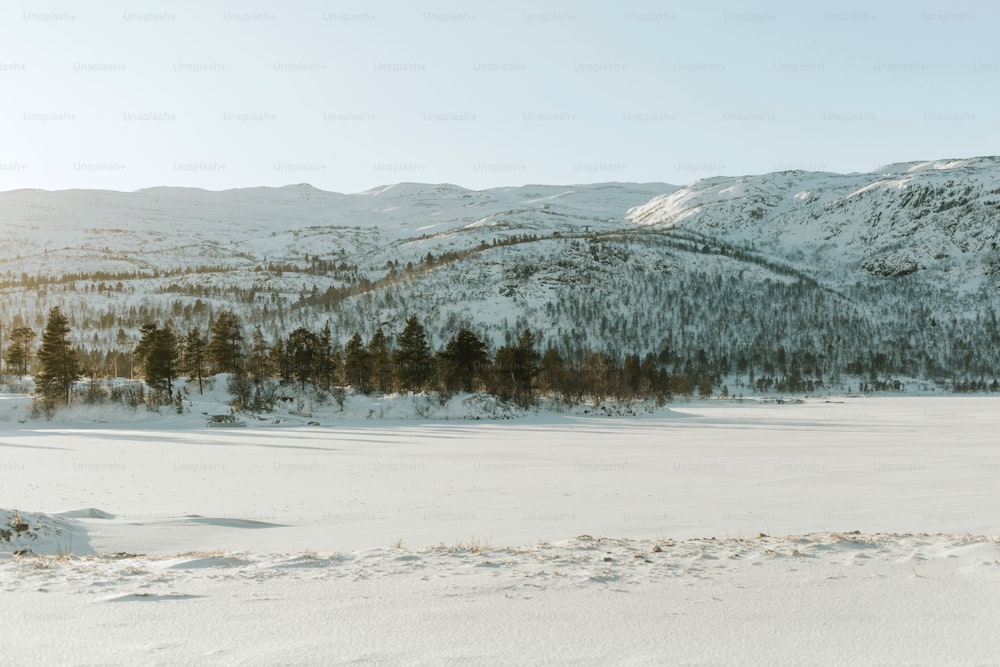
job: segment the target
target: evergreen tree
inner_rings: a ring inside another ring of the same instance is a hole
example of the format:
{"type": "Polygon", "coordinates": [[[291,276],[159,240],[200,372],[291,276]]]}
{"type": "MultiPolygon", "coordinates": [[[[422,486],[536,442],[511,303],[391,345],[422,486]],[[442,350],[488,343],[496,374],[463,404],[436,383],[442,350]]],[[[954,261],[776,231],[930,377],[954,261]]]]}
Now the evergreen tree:
{"type": "Polygon", "coordinates": [[[530,329],[525,329],[520,335],[516,344],[503,346],[496,352],[495,377],[499,396],[507,400],[512,398],[522,405],[530,405],[533,399],[533,381],[539,371],[539,355],[535,348],[534,337],[530,329]]]}
{"type": "Polygon", "coordinates": [[[339,384],[342,363],[340,357],[339,350],[334,350],[330,325],[328,320],[323,329],[316,338],[314,378],[314,383],[324,390],[329,391],[332,384],[339,384]]]}
{"type": "Polygon", "coordinates": [[[303,327],[299,327],[289,334],[285,347],[285,355],[288,367],[289,379],[298,380],[303,389],[307,382],[314,382],[315,378],[316,362],[318,355],[319,340],[316,334],[303,327]]]}
{"type": "Polygon", "coordinates": [[[115,377],[120,377],[118,365],[120,356],[127,350],[129,354],[129,380],[133,379],[133,353],[131,340],[124,328],[119,327],[116,337],[116,344],[114,370],[115,377]]]}
{"type": "Polygon", "coordinates": [[[369,342],[368,349],[371,369],[370,386],[379,392],[386,393],[391,391],[394,377],[392,359],[386,338],[382,329],[378,328],[369,342]]]}
{"type": "Polygon", "coordinates": [[[208,354],[216,373],[237,373],[243,369],[243,353],[242,349],[243,337],[241,325],[237,316],[231,310],[219,314],[211,329],[211,340],[207,348],[208,354]]]}
{"type": "Polygon", "coordinates": [[[395,367],[395,377],[402,391],[422,391],[428,384],[433,375],[434,365],[427,342],[424,328],[417,317],[413,315],[407,320],[407,324],[399,338],[397,348],[393,356],[393,360],[395,367]]]}
{"type": "Polygon", "coordinates": [[[194,327],[189,331],[184,340],[184,344],[183,357],[185,369],[190,380],[197,380],[198,384],[199,394],[203,394],[203,381],[206,351],[206,343],[200,332],[200,328],[194,327]]]}
{"type": "Polygon", "coordinates": [[[168,399],[172,398],[173,391],[172,382],[176,374],[179,358],[177,340],[175,333],[169,323],[160,328],[154,323],[146,323],[141,328],[141,338],[135,350],[136,357],[144,364],[146,381],[149,386],[161,392],[165,392],[168,399]]]}
{"type": "Polygon", "coordinates": [[[284,339],[278,338],[275,342],[271,349],[271,363],[272,367],[283,381],[288,382],[293,379],[290,367],[284,339]]]}
{"type": "Polygon", "coordinates": [[[355,332],[347,344],[345,350],[344,375],[345,383],[364,393],[368,392],[370,379],[372,375],[371,360],[371,355],[364,345],[361,335],[355,332]]]}
{"type": "Polygon", "coordinates": [[[33,330],[27,327],[15,327],[11,333],[11,340],[3,358],[17,376],[24,376],[28,374],[33,353],[32,347],[36,334],[33,330]]]}
{"type": "Polygon", "coordinates": [[[77,354],[70,344],[68,320],[57,306],[50,310],[45,330],[42,337],[42,343],[38,353],[38,358],[41,364],[40,391],[45,400],[51,404],[60,403],[68,405],[73,384],[79,377],[77,354]]]}
{"type": "Polygon", "coordinates": [[[448,342],[445,349],[437,354],[438,364],[441,376],[442,384],[447,391],[459,391],[472,392],[480,381],[489,360],[485,344],[473,332],[463,328],[454,336],[448,342]]]}
{"type": "Polygon", "coordinates": [[[260,325],[256,325],[252,337],[252,344],[248,366],[249,373],[255,384],[259,384],[272,375],[273,371],[273,367],[271,361],[271,352],[270,347],[264,337],[260,325]]]}
{"type": "Polygon", "coordinates": [[[253,386],[252,409],[257,410],[269,410],[273,407],[274,397],[273,367],[270,347],[264,337],[260,325],[256,325],[252,338],[252,346],[248,366],[249,373],[253,386]]]}

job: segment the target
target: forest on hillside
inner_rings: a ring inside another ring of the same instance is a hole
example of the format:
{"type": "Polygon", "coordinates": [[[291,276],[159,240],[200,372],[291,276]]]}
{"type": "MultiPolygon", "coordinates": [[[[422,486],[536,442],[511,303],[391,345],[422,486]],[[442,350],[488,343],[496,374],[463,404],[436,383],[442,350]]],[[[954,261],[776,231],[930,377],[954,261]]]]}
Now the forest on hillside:
{"type": "MultiPolygon", "coordinates": [[[[526,408],[542,397],[556,398],[570,405],[586,402],[654,400],[661,405],[675,398],[734,397],[745,394],[795,394],[830,393],[853,381],[852,392],[903,391],[916,374],[938,373],[943,381],[949,379],[949,369],[912,349],[911,354],[873,350],[840,359],[835,345],[824,348],[748,345],[731,357],[716,348],[689,350],[666,343],[659,351],[633,351],[620,356],[572,345],[570,355],[551,345],[541,348],[537,334],[527,327],[495,351],[471,329],[459,327],[438,350],[431,347],[419,316],[411,315],[397,334],[378,328],[368,339],[355,331],[342,347],[328,324],[316,331],[302,326],[272,340],[256,325],[248,332],[236,313],[224,310],[207,327],[178,331],[171,322],[145,322],[134,339],[121,328],[117,347],[99,354],[75,346],[69,321],[59,307],[52,308],[41,335],[23,324],[10,328],[3,354],[7,376],[34,377],[37,410],[48,414],[70,402],[101,403],[115,400],[129,407],[182,404],[182,395],[174,386],[178,377],[187,379],[186,391],[199,390],[207,378],[226,373],[233,407],[258,412],[273,411],[286,386],[343,404],[347,389],[362,393],[432,392],[446,398],[457,392],[484,392],[526,408]]],[[[947,389],[958,392],[1000,392],[997,376],[983,367],[978,377],[952,382],[947,389]]],[[[975,364],[975,353],[958,345],[952,352],[961,363],[975,364]]],[[[996,336],[996,319],[981,323],[983,334],[996,336]]]]}
{"type": "Polygon", "coordinates": [[[173,378],[222,373],[232,375],[237,403],[250,403],[243,377],[322,391],[455,391],[447,350],[460,339],[482,345],[481,371],[462,378],[461,386],[525,401],[552,394],[574,401],[639,396],[667,401],[676,396],[894,391],[991,392],[1000,377],[1000,232],[993,221],[998,204],[993,159],[896,173],[838,175],[788,172],[752,177],[707,179],[680,189],[656,185],[527,186],[479,192],[413,184],[349,196],[294,190],[213,193],[166,189],[152,193],[65,192],[10,195],[6,211],[18,233],[4,242],[9,259],[0,272],[0,341],[8,386],[19,377],[40,377],[42,335],[55,307],[64,316],[78,376],[95,381],[160,378],[160,357],[173,378]],[[420,383],[406,381],[396,360],[414,316],[421,325],[429,363],[420,383]],[[498,370],[530,332],[530,383],[498,370]],[[215,346],[220,319],[234,322],[231,360],[197,352],[215,346]],[[382,380],[351,373],[361,349],[377,356],[382,380]]]}

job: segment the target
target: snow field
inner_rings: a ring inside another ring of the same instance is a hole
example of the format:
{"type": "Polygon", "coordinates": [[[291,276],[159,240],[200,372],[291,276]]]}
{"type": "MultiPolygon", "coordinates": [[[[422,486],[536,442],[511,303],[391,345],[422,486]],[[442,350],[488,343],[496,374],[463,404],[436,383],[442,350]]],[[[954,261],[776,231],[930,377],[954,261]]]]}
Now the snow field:
{"type": "Polygon", "coordinates": [[[339,420],[314,427],[251,421],[245,429],[209,429],[198,416],[152,415],[132,423],[0,422],[0,523],[8,527],[14,507],[29,528],[0,541],[0,583],[6,637],[3,664],[128,664],[137,662],[223,664],[876,664],[880,663],[989,664],[1000,652],[996,621],[1000,616],[1000,458],[995,437],[1000,417],[990,398],[811,398],[800,404],[707,401],[673,404],[664,413],[628,419],[544,414],[497,422],[339,420]]]}

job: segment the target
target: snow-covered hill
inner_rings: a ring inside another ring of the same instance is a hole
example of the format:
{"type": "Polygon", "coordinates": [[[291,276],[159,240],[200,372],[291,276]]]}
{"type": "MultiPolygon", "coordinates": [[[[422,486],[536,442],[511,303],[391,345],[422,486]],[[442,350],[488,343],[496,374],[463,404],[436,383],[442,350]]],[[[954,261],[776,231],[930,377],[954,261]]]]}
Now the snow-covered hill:
{"type": "Polygon", "coordinates": [[[50,306],[61,305],[82,348],[98,353],[111,349],[119,327],[134,333],[145,320],[171,321],[177,330],[206,325],[222,309],[234,309],[247,327],[258,324],[272,341],[299,326],[319,328],[328,321],[342,344],[356,331],[368,338],[378,326],[395,335],[408,315],[417,314],[426,323],[432,346],[439,347],[463,325],[497,346],[525,327],[532,327],[542,348],[552,346],[576,360],[597,349],[620,359],[625,353],[652,354],[668,369],[724,377],[742,369],[750,379],[801,372],[812,377],[885,376],[988,383],[1000,374],[1000,341],[995,318],[1000,301],[1000,158],[896,164],[865,174],[782,172],[758,176],[709,178],[684,187],[661,184],[536,185],[475,191],[448,184],[399,183],[356,194],[325,193],[306,184],[213,192],[184,188],[150,188],[134,192],[18,190],[0,193],[0,254],[0,322],[23,322],[40,330],[50,306]]]}
{"type": "Polygon", "coordinates": [[[869,174],[836,174],[793,171],[757,176],[707,179],[656,198],[629,211],[628,218],[642,225],[686,229],[731,240],[747,240],[806,266],[821,269],[829,279],[853,280],[856,268],[877,276],[897,276],[932,268],[976,287],[984,276],[1000,269],[1000,157],[984,157],[975,159],[891,164],[869,174]]]}
{"type": "MultiPolygon", "coordinates": [[[[319,191],[306,184],[215,192],[186,188],[151,188],[134,192],[18,190],[0,193],[0,220],[7,232],[0,240],[0,252],[5,258],[0,274],[7,300],[1,307],[0,320],[18,316],[33,323],[53,305],[62,304],[78,328],[112,310],[130,327],[133,317],[174,317],[200,297],[206,312],[229,307],[276,330],[294,323],[315,324],[328,308],[315,302],[289,313],[303,297],[343,288],[358,294],[373,286],[376,293],[425,278],[428,269],[458,263],[485,249],[523,240],[563,238],[613,232],[634,226],[623,218],[625,211],[675,187],[662,184],[601,184],[581,186],[528,186],[475,192],[451,185],[402,183],[349,195],[319,191]]],[[[517,256],[521,248],[499,247],[489,254],[489,264],[506,265],[508,255],[517,256]]],[[[518,308],[491,303],[488,310],[515,321],[518,308]]],[[[450,278],[448,292],[457,295],[480,286],[465,284],[459,289],[450,278]]],[[[390,323],[399,320],[394,314],[385,314],[390,323]]],[[[482,286],[495,290],[495,279],[482,286]]]]}
{"type": "Polygon", "coordinates": [[[400,183],[350,195],[321,191],[305,184],[274,188],[259,187],[215,192],[189,188],[151,188],[130,192],[87,190],[19,190],[0,193],[0,213],[6,232],[0,246],[7,260],[2,273],[17,275],[23,271],[52,275],[98,271],[192,268],[202,266],[253,267],[263,260],[296,261],[307,255],[351,254],[350,260],[358,260],[357,252],[374,254],[388,246],[440,234],[466,234],[473,246],[488,235],[504,237],[512,228],[551,232],[620,227],[625,210],[673,188],[665,185],[608,184],[571,187],[531,186],[475,192],[451,185],[400,183]]]}

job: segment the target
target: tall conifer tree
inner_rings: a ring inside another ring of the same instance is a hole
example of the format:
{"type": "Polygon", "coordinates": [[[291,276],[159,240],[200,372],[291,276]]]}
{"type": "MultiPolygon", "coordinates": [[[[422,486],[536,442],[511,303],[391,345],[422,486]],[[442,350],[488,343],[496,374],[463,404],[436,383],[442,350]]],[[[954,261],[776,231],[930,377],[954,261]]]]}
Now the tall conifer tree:
{"type": "Polygon", "coordinates": [[[40,377],[41,393],[47,402],[69,404],[72,385],[80,376],[77,355],[69,340],[70,327],[66,318],[58,306],[50,310],[38,355],[42,369],[40,377]]]}

